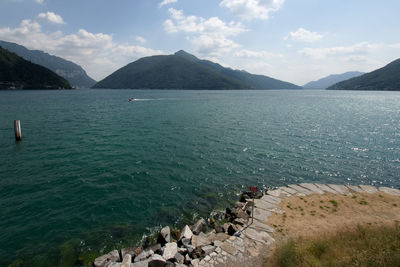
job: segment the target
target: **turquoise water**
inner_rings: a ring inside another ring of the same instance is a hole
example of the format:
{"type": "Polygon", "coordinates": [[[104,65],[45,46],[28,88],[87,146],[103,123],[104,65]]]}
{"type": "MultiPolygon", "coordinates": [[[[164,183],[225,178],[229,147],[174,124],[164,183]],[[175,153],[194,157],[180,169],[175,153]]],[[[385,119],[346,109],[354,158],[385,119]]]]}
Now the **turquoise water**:
{"type": "Polygon", "coordinates": [[[320,182],[366,184],[400,187],[400,92],[292,91],[151,91],[129,90],[77,90],[73,91],[0,91],[0,266],[6,266],[17,258],[23,260],[27,266],[73,266],[72,257],[89,257],[112,248],[137,242],[142,235],[161,225],[178,225],[228,204],[237,199],[237,194],[249,186],[277,186],[289,183],[316,181],[320,182]],[[14,142],[13,119],[21,120],[23,142],[14,142]],[[141,100],[129,102],[130,97],[141,100]]]}

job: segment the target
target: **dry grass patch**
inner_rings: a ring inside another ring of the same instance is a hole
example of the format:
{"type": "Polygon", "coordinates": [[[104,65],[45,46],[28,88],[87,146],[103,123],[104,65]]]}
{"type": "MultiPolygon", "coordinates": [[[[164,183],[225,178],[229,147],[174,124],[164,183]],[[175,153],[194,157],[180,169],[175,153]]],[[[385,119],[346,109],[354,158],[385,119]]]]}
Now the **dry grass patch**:
{"type": "Polygon", "coordinates": [[[274,237],[278,240],[285,239],[289,237],[293,238],[314,236],[323,233],[335,232],[341,229],[353,229],[358,225],[389,225],[396,221],[400,221],[400,198],[398,197],[383,193],[370,194],[364,193],[359,193],[348,196],[328,193],[323,195],[314,194],[306,197],[291,197],[283,200],[279,206],[286,211],[284,214],[275,214],[268,219],[268,224],[272,226],[277,230],[274,237]]]}
{"type": "Polygon", "coordinates": [[[390,226],[358,226],[351,230],[342,230],[335,233],[324,234],[319,236],[304,238],[290,239],[282,243],[275,250],[272,256],[265,261],[264,266],[296,267],[309,266],[400,266],[400,227],[398,222],[390,226]]]}

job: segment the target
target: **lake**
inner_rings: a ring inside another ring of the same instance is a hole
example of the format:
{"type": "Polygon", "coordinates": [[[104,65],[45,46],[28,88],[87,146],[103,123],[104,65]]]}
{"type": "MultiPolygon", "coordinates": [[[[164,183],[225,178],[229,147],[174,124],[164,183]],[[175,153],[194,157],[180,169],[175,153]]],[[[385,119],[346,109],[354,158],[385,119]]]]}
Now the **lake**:
{"type": "Polygon", "coordinates": [[[83,262],[116,247],[132,245],[139,241],[143,234],[150,234],[163,225],[180,226],[214,210],[222,209],[237,200],[239,193],[251,186],[265,187],[304,182],[367,184],[400,187],[400,92],[314,91],[181,91],[147,90],[75,90],[71,91],[0,91],[0,230],[0,266],[6,266],[12,262],[24,262],[26,266],[72,266],[78,257],[83,262]],[[21,120],[23,142],[15,143],[13,124],[14,119],[21,120]],[[130,102],[129,98],[138,99],[130,102]]]}

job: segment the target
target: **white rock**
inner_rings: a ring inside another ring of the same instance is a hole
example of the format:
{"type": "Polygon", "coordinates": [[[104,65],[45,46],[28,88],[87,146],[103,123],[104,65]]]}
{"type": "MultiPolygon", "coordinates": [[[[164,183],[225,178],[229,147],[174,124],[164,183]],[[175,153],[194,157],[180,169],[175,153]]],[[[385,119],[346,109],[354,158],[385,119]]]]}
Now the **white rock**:
{"type": "Polygon", "coordinates": [[[132,260],[132,256],[129,254],[125,254],[125,255],[122,262],[121,267],[130,267],[132,260]]]}
{"type": "Polygon", "coordinates": [[[101,267],[107,265],[107,263],[116,262],[120,260],[119,252],[116,250],[114,250],[110,252],[109,253],[95,259],[94,264],[95,267],[101,267]]]}
{"type": "Polygon", "coordinates": [[[192,238],[193,234],[193,233],[190,229],[188,225],[186,225],[183,229],[181,233],[180,239],[185,238],[189,239],[192,238]]]}
{"type": "Polygon", "coordinates": [[[163,258],[166,260],[172,259],[174,258],[176,253],[178,252],[177,247],[177,243],[173,242],[165,244],[165,248],[163,254],[163,258]]]}
{"type": "Polygon", "coordinates": [[[207,245],[208,246],[203,246],[202,249],[203,252],[207,255],[213,252],[216,248],[215,246],[207,245]]]}
{"type": "Polygon", "coordinates": [[[148,267],[148,259],[146,260],[132,263],[131,266],[132,267],[148,267]]]}
{"type": "Polygon", "coordinates": [[[142,261],[148,258],[154,254],[155,253],[151,250],[147,250],[140,253],[140,254],[135,257],[134,262],[137,262],[142,261]]]}
{"type": "Polygon", "coordinates": [[[192,261],[191,259],[191,264],[196,267],[196,266],[200,266],[199,265],[200,260],[198,259],[193,259],[192,261]]]}

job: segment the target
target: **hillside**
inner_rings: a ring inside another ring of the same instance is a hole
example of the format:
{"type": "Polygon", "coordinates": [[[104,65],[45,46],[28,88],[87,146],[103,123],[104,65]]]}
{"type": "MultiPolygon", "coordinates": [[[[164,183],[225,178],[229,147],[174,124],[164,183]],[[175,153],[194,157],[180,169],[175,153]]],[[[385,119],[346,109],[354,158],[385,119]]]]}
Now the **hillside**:
{"type": "Polygon", "coordinates": [[[208,90],[229,89],[298,89],[302,88],[293,84],[281,81],[265,76],[259,75],[255,75],[245,72],[222,67],[221,65],[205,60],[200,60],[194,56],[181,50],[173,55],[162,55],[142,58],[120,69],[93,86],[93,88],[119,88],[142,89],[204,89],[208,90]]]}
{"type": "Polygon", "coordinates": [[[7,50],[0,47],[0,89],[71,89],[71,87],[67,80],[57,75],[57,74],[46,68],[28,61],[7,50]]]}
{"type": "Polygon", "coordinates": [[[334,74],[320,79],[316,81],[312,81],[304,85],[303,86],[304,89],[325,89],[332,85],[336,83],[356,77],[360,76],[364,74],[363,72],[353,71],[355,72],[348,72],[340,74],[334,74]]]}
{"type": "Polygon", "coordinates": [[[72,62],[59,57],[50,55],[42,51],[36,50],[30,50],[20,45],[13,43],[2,41],[0,41],[0,46],[6,49],[31,62],[45,67],[49,69],[68,80],[71,85],[77,88],[89,88],[97,82],[89,77],[86,73],[84,69],[80,66],[72,62]]]}
{"type": "Polygon", "coordinates": [[[400,91],[400,59],[397,59],[384,67],[374,71],[355,78],[340,82],[329,87],[328,90],[368,90],[391,91],[400,91]]]}

